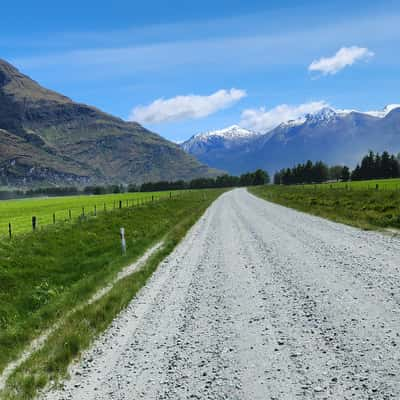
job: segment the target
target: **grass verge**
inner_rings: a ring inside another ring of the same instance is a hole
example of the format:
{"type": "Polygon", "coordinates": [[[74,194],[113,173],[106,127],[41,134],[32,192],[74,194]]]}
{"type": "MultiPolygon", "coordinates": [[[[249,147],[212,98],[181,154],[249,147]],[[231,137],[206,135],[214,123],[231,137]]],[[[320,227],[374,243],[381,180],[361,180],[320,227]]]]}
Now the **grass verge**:
{"type": "MultiPolygon", "coordinates": [[[[208,190],[189,193],[175,199],[147,205],[139,209],[128,209],[109,214],[108,218],[103,217],[89,221],[81,227],[68,225],[41,232],[39,237],[27,235],[17,243],[9,243],[12,249],[23,247],[27,251],[29,243],[36,250],[27,254],[21,249],[16,254],[8,249],[9,258],[23,263],[8,264],[8,291],[3,286],[0,293],[4,296],[8,292],[8,303],[1,301],[4,315],[18,315],[10,319],[3,319],[5,328],[1,331],[0,351],[3,369],[8,360],[15,358],[25,345],[69,310],[87,300],[94,292],[112,279],[121,267],[144,253],[145,249],[165,237],[165,246],[151,258],[144,268],[117,283],[103,298],[69,315],[49,338],[44,347],[34,354],[10,376],[5,390],[0,395],[1,399],[32,399],[37,391],[51,381],[56,381],[65,375],[69,363],[87,347],[95,336],[106,328],[118,312],[123,309],[156,269],[158,264],[175,246],[222,190],[208,190]],[[126,228],[128,251],[126,256],[120,256],[118,232],[121,225],[126,228]],[[32,309],[29,302],[37,293],[38,283],[42,291],[45,286],[45,294],[41,302],[32,309]],[[22,280],[24,270],[30,273],[22,280]],[[44,278],[47,285],[41,284],[44,278]]],[[[3,266],[0,271],[5,272],[3,266]]]]}
{"type": "Polygon", "coordinates": [[[364,229],[383,229],[391,228],[400,229],[400,192],[394,191],[378,191],[365,189],[349,190],[342,189],[328,190],[317,190],[311,187],[304,187],[300,188],[292,186],[270,185],[266,186],[249,188],[249,191],[255,195],[272,202],[335,221],[364,229]]]}

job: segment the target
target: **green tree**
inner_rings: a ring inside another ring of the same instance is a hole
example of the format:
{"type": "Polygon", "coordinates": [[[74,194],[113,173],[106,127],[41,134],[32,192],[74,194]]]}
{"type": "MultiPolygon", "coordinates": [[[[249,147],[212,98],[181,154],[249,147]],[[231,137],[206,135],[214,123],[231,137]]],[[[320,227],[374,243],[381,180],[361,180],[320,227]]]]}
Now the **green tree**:
{"type": "Polygon", "coordinates": [[[339,181],[341,178],[343,170],[344,167],[340,165],[336,165],[329,168],[329,179],[339,181]]]}
{"type": "Polygon", "coordinates": [[[340,177],[341,180],[345,182],[349,181],[350,177],[350,171],[349,167],[345,166],[343,166],[342,171],[340,177]]]}

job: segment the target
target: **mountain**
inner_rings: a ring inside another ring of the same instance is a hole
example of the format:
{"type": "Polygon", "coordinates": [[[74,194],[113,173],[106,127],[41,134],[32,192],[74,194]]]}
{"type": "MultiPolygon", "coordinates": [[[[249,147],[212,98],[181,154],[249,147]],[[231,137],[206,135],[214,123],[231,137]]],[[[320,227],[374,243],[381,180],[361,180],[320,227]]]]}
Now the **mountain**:
{"type": "Polygon", "coordinates": [[[146,181],[188,179],[205,176],[215,176],[218,172],[210,169],[183,151],[178,146],[151,132],[134,122],[126,122],[87,105],[75,103],[71,99],[42,87],[7,62],[0,60],[0,185],[25,186],[44,184],[70,184],[141,183],[146,181]]]}
{"type": "Polygon", "coordinates": [[[208,165],[224,165],[224,170],[233,171],[234,165],[231,165],[232,155],[245,152],[259,135],[258,133],[233,125],[228,128],[196,134],[182,144],[181,147],[188,153],[193,155],[202,162],[208,165]]]}
{"type": "Polygon", "coordinates": [[[332,108],[326,107],[313,114],[309,114],[301,118],[283,123],[267,133],[250,135],[244,142],[237,141],[234,146],[211,146],[205,147],[183,144],[182,148],[210,166],[227,170],[234,175],[259,168],[267,169],[270,173],[285,167],[291,167],[296,163],[303,162],[309,159],[313,161],[322,160],[330,164],[346,164],[353,167],[368,150],[380,151],[387,150],[393,152],[400,152],[400,105],[390,105],[381,111],[361,112],[353,110],[336,110],[332,108]]]}

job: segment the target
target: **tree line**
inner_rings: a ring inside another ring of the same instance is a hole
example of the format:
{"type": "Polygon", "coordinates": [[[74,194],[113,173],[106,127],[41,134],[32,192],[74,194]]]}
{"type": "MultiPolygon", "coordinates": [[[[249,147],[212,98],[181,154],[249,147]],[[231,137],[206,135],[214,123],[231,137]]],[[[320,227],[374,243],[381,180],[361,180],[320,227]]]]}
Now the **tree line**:
{"type": "Polygon", "coordinates": [[[259,169],[253,172],[243,174],[239,176],[225,175],[218,176],[215,178],[198,178],[187,182],[180,180],[181,181],[169,182],[165,181],[144,183],[140,187],[140,191],[144,192],[169,190],[190,189],[221,188],[227,187],[250,186],[262,185],[265,184],[270,183],[270,178],[268,173],[263,170],[259,169]]]}
{"type": "Polygon", "coordinates": [[[301,163],[292,168],[283,169],[274,174],[274,184],[283,184],[285,185],[298,184],[321,183],[330,180],[340,180],[347,181],[350,177],[350,171],[348,167],[344,166],[339,166],[328,167],[328,165],[321,161],[313,162],[309,160],[306,163],[302,164],[301,163]]]}
{"type": "Polygon", "coordinates": [[[93,185],[80,188],[72,186],[60,187],[45,187],[26,190],[4,191],[0,191],[0,200],[18,198],[46,196],[63,196],[83,194],[92,195],[110,194],[130,192],[141,192],[164,191],[191,189],[214,188],[260,185],[270,183],[270,178],[267,172],[260,169],[255,171],[243,174],[241,176],[223,175],[212,178],[199,178],[188,181],[181,180],[173,181],[167,181],[149,182],[138,185],[133,184],[125,185],[93,185]]]}
{"type": "Polygon", "coordinates": [[[348,166],[342,165],[337,165],[329,167],[327,164],[321,161],[313,162],[309,160],[303,164],[301,163],[292,168],[285,168],[275,173],[273,180],[274,184],[282,184],[286,185],[297,184],[301,184],[320,183],[328,181],[336,181],[363,180],[383,178],[396,178],[400,177],[400,154],[396,156],[385,151],[381,154],[370,151],[356,167],[352,172],[348,166]]]}
{"type": "Polygon", "coordinates": [[[396,158],[396,156],[385,151],[381,154],[370,151],[355,168],[351,175],[351,180],[361,180],[383,178],[396,178],[400,177],[400,153],[396,158]]]}

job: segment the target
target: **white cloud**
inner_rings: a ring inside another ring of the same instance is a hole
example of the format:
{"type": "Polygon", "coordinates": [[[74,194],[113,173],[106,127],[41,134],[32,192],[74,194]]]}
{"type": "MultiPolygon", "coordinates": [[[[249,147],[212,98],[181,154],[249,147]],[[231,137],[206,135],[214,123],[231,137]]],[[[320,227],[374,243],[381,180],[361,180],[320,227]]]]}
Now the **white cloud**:
{"type": "Polygon", "coordinates": [[[133,109],[129,118],[130,120],[142,123],[155,124],[160,123],[177,121],[191,119],[196,119],[208,116],[222,109],[229,107],[247,95],[246,91],[233,88],[229,90],[220,90],[208,96],[193,95],[179,96],[168,99],[161,98],[156,100],[147,106],[139,106],[133,109]]]}
{"type": "Polygon", "coordinates": [[[291,120],[295,120],[304,116],[309,113],[313,113],[329,105],[323,101],[315,101],[293,106],[293,105],[282,104],[268,110],[263,107],[256,109],[247,109],[242,112],[240,125],[258,132],[267,132],[282,123],[291,120]]]}
{"type": "Polygon", "coordinates": [[[355,46],[350,47],[343,47],[337,51],[335,55],[331,57],[321,58],[312,62],[308,68],[310,72],[311,71],[320,72],[324,75],[335,74],[344,68],[352,65],[357,61],[362,60],[366,60],[374,56],[374,53],[368,49],[355,46]]]}

